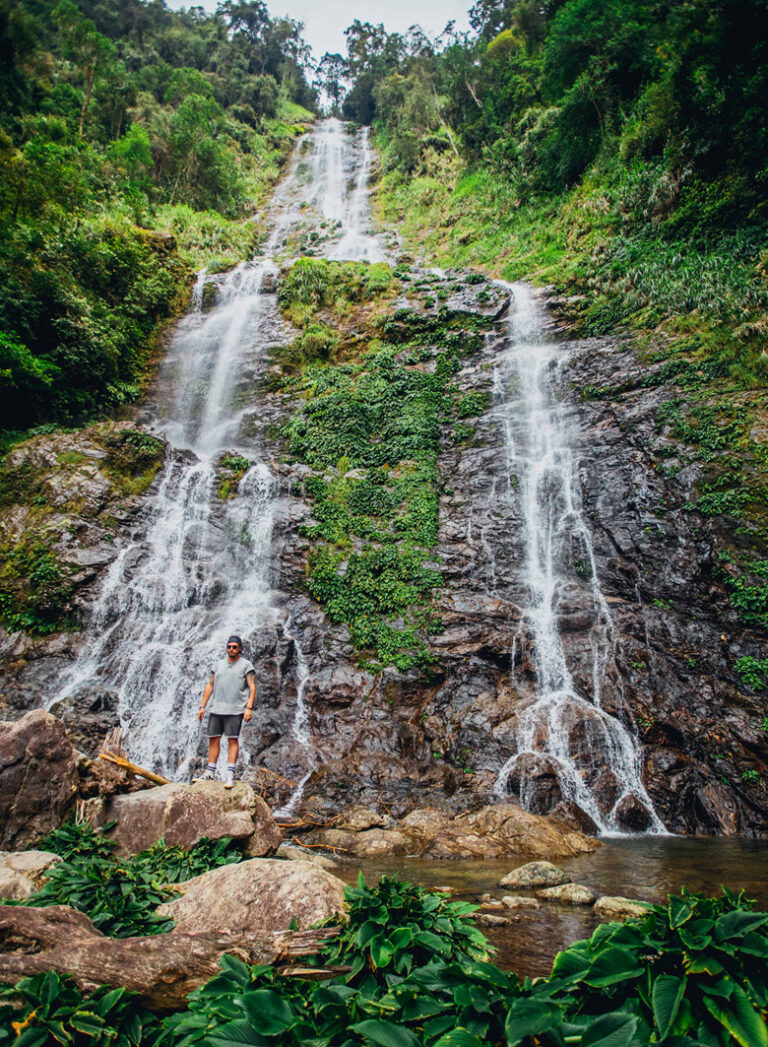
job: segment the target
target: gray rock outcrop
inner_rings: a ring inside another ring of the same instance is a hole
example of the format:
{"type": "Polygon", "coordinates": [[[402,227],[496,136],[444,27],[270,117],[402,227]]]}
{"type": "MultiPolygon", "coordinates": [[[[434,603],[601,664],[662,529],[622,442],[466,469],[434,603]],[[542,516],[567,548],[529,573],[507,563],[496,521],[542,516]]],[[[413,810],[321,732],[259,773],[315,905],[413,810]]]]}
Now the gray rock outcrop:
{"type": "Polygon", "coordinates": [[[73,806],[78,786],[77,758],[61,722],[47,712],[35,710],[24,715],[16,722],[0,722],[0,848],[19,849],[36,842],[63,823],[73,806]]]}
{"type": "Polygon", "coordinates": [[[247,784],[239,782],[229,791],[220,782],[200,782],[193,785],[174,783],[134,793],[94,798],[86,801],[83,806],[84,818],[95,827],[101,827],[112,820],[117,821],[111,836],[117,843],[117,854],[131,854],[147,848],[162,838],[167,845],[191,849],[203,836],[215,841],[227,837],[244,842],[244,853],[253,856],[265,855],[275,850],[281,841],[281,833],[267,805],[247,784]]]}
{"type": "Polygon", "coordinates": [[[300,861],[283,861],[257,858],[215,869],[184,883],[181,888],[182,896],[160,906],[157,911],[158,915],[174,918],[178,932],[230,931],[238,934],[242,933],[286,930],[294,919],[300,931],[343,911],[344,885],[340,879],[314,864],[300,861]]]}
{"type": "Polygon", "coordinates": [[[15,900],[22,900],[29,897],[43,885],[46,871],[62,860],[58,855],[45,851],[27,850],[20,852],[0,852],[0,899],[15,900]]]}

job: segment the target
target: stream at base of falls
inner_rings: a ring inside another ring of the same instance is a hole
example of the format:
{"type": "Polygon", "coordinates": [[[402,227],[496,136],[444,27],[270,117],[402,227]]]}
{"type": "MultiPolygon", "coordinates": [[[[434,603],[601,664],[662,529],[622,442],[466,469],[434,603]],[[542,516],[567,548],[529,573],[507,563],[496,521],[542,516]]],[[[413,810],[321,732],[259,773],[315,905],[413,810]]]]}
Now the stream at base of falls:
{"type": "MultiPolygon", "coordinates": [[[[744,889],[760,909],[768,909],[768,881],[765,875],[768,841],[719,838],[685,838],[665,836],[638,836],[610,840],[593,853],[556,861],[575,883],[587,885],[598,895],[616,895],[660,903],[684,885],[688,890],[717,895],[722,884],[734,890],[744,889]]],[[[549,975],[556,952],[575,941],[588,936],[601,921],[589,906],[565,906],[542,902],[540,910],[511,912],[508,926],[481,928],[497,950],[493,960],[501,967],[531,977],[549,975]]],[[[363,859],[345,862],[336,873],[349,884],[355,883],[360,870],[370,884],[384,875],[431,887],[450,887],[455,898],[477,903],[481,894],[488,893],[497,900],[507,893],[534,894],[497,886],[500,878],[529,859],[521,858],[473,860],[469,861],[431,860],[408,858],[363,859]]]]}

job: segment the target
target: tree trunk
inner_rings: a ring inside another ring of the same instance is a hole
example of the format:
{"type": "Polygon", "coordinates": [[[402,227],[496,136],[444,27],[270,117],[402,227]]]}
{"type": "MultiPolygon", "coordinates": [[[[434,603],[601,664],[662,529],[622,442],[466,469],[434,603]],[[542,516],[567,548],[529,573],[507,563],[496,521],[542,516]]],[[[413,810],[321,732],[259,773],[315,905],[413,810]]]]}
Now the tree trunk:
{"type": "Polygon", "coordinates": [[[317,953],[325,940],[338,934],[337,927],[299,932],[245,932],[238,935],[231,932],[178,933],[174,931],[161,935],[120,939],[106,937],[97,930],[86,915],[68,906],[53,906],[42,908],[0,905],[0,983],[14,983],[21,978],[49,970],[71,977],[81,990],[90,991],[100,985],[121,986],[140,994],[142,1003],[151,1009],[178,1009],[184,1007],[187,995],[218,973],[220,957],[226,953],[234,954],[247,963],[270,963],[292,957],[317,953]]]}

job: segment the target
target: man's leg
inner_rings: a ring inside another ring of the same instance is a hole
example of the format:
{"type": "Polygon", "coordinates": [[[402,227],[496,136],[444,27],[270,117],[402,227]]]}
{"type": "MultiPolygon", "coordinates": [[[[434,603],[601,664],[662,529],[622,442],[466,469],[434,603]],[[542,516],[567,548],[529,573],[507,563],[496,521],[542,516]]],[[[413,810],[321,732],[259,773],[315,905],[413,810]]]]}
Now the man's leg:
{"type": "Polygon", "coordinates": [[[228,762],[227,771],[225,779],[225,788],[231,788],[234,783],[234,775],[235,767],[239,752],[239,736],[228,736],[228,762]]]}
{"type": "Polygon", "coordinates": [[[193,779],[193,781],[202,781],[215,780],[216,765],[220,751],[220,736],[209,736],[208,757],[208,765],[205,771],[200,777],[193,779]]]}

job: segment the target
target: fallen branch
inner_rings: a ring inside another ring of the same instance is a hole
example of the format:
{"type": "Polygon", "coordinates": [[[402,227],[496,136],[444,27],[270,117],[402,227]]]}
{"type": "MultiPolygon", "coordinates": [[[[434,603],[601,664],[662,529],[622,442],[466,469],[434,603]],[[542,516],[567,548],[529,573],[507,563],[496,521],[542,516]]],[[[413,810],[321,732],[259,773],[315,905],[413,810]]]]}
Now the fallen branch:
{"type": "Polygon", "coordinates": [[[295,780],[290,780],[267,768],[262,766],[256,766],[249,769],[252,771],[262,772],[291,787],[295,786],[296,784],[295,780]]]}
{"type": "Polygon", "coordinates": [[[315,844],[310,844],[302,842],[297,837],[292,837],[292,842],[303,848],[318,848],[335,852],[342,851],[349,854],[349,849],[343,847],[330,845],[325,843],[315,844]]]}
{"type": "Polygon", "coordinates": [[[247,963],[272,964],[287,957],[311,955],[318,952],[324,941],[339,934],[340,927],[331,927],[299,932],[243,931],[239,934],[227,931],[191,933],[173,931],[155,936],[116,939],[103,936],[85,915],[68,906],[53,906],[42,908],[0,905],[0,948],[6,950],[0,956],[0,983],[14,983],[23,977],[51,970],[71,977],[81,990],[90,991],[100,985],[121,986],[140,994],[143,1004],[154,1009],[183,1008],[189,992],[203,984],[219,971],[219,959],[226,953],[233,954],[247,963]]]}
{"type": "Polygon", "coordinates": [[[99,758],[123,768],[131,773],[149,780],[160,785],[171,784],[170,780],[153,772],[141,767],[122,757],[109,752],[100,752],[99,758]]]}

